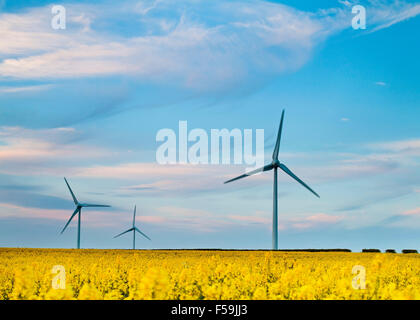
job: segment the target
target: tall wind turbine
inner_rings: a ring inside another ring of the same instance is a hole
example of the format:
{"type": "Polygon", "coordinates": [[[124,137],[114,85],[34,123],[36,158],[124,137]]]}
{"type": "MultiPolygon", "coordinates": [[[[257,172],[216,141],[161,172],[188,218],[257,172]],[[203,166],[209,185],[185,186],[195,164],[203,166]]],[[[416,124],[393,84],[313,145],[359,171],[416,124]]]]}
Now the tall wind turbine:
{"type": "Polygon", "coordinates": [[[299,178],[284,164],[279,161],[278,157],[282,130],[284,115],[284,109],[282,113],[276,142],[272,158],[272,162],[258,169],[254,170],[232,179],[225,182],[225,184],[237,180],[262,172],[267,171],[274,170],[273,200],[273,212],[272,235],[272,244],[273,250],[278,250],[278,203],[277,180],[277,172],[278,168],[279,168],[294,179],[319,198],[318,194],[299,178]]]}
{"type": "Polygon", "coordinates": [[[136,210],[136,206],[135,205],[133,217],[133,221],[132,228],[129,229],[115,236],[114,238],[116,238],[124,234],[129,232],[133,232],[133,251],[135,248],[135,243],[136,235],[136,231],[142,235],[149,240],[151,240],[150,238],[138,229],[135,225],[136,210]]]}
{"type": "Polygon", "coordinates": [[[70,218],[61,232],[61,234],[63,233],[69,224],[76,214],[78,214],[78,224],[77,243],[77,248],[80,249],[80,234],[81,220],[81,216],[82,208],[89,207],[111,207],[108,205],[91,204],[83,203],[79,203],[72,190],[66,178],[64,178],[64,179],[71,194],[74,202],[76,206],[76,208],[74,212],[70,218]]]}

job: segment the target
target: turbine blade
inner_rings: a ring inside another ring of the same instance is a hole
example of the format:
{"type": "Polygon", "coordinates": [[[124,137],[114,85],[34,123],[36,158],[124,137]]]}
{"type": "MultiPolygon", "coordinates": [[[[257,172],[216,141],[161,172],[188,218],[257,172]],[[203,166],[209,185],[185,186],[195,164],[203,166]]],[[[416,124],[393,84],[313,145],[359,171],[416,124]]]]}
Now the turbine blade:
{"type": "Polygon", "coordinates": [[[131,228],[113,237],[116,238],[122,235],[131,231],[134,231],[134,228],[131,228]]]}
{"type": "Polygon", "coordinates": [[[283,164],[280,164],[279,167],[281,169],[287,174],[290,176],[302,185],[316,196],[319,198],[321,197],[312,189],[305,183],[299,178],[288,168],[283,164]]]}
{"type": "Polygon", "coordinates": [[[151,239],[137,228],[138,227],[134,227],[134,229],[146,238],[151,241],[151,239]]]}
{"type": "Polygon", "coordinates": [[[82,207],[111,207],[110,205],[106,205],[92,204],[82,204],[82,207]]]}
{"type": "Polygon", "coordinates": [[[61,235],[65,230],[76,214],[80,211],[80,207],[77,207],[73,214],[72,214],[70,218],[63,229],[62,228],[61,235]]]}
{"type": "Polygon", "coordinates": [[[133,228],[135,226],[135,222],[136,212],[136,205],[135,205],[133,217],[133,228]]]}
{"type": "Polygon", "coordinates": [[[280,143],[281,137],[283,124],[284,114],[285,110],[283,109],[282,113],[279,127],[278,132],[277,138],[276,142],[275,147],[272,158],[274,160],[278,160],[278,158],[280,143]]]}
{"type": "Polygon", "coordinates": [[[269,164],[257,169],[249,172],[237,177],[224,182],[224,184],[226,184],[234,181],[237,180],[253,175],[260,172],[268,171],[274,168],[272,164],[269,164]]]}
{"type": "Polygon", "coordinates": [[[72,196],[73,200],[76,205],[78,205],[78,202],[68,182],[66,178],[64,176],[64,179],[72,196]]]}

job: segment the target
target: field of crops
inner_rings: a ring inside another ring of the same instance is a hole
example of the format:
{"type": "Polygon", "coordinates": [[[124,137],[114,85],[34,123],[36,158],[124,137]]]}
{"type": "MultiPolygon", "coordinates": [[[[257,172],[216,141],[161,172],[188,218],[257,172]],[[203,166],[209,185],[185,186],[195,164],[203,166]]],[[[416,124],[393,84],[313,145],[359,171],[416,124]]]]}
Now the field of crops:
{"type": "Polygon", "coordinates": [[[333,253],[324,253],[244,251],[185,251],[97,250],[19,249],[2,248],[0,252],[0,299],[420,299],[420,254],[333,253]],[[351,273],[356,265],[365,270],[365,289],[360,288],[361,279],[353,279],[363,275],[351,273]]]}

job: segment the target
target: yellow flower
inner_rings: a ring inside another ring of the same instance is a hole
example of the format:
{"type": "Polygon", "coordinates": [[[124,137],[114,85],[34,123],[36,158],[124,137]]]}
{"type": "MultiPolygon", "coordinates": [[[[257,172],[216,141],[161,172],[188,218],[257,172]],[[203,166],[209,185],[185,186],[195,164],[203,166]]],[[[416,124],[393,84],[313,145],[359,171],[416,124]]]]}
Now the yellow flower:
{"type": "Polygon", "coordinates": [[[16,249],[0,248],[0,299],[176,299],[407,299],[420,300],[420,255],[360,253],[328,253],[233,251],[165,251],[85,250],[33,249],[16,249]],[[65,289],[52,289],[52,282],[54,275],[50,272],[54,265],[64,266],[65,274],[65,289]],[[356,282],[365,281],[366,289],[353,288],[355,276],[363,277],[356,282]],[[352,274],[353,266],[361,266],[365,273],[352,274]]]}
{"type": "Polygon", "coordinates": [[[92,285],[88,283],[85,283],[79,293],[78,298],[80,300],[100,300],[103,298],[102,297],[99,291],[92,285]]]}

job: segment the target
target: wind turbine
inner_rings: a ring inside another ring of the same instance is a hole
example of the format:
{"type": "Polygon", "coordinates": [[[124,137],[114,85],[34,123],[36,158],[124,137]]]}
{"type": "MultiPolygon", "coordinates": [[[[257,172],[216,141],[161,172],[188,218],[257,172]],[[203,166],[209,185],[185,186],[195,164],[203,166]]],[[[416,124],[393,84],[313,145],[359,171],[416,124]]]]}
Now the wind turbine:
{"type": "Polygon", "coordinates": [[[114,238],[116,238],[124,234],[129,232],[133,232],[133,251],[135,248],[135,243],[136,235],[136,231],[142,235],[149,240],[151,240],[150,238],[138,229],[135,225],[136,210],[136,206],[135,205],[133,216],[133,221],[132,228],[129,229],[115,236],[114,238]]]}
{"type": "Polygon", "coordinates": [[[79,203],[72,190],[66,178],[64,178],[64,179],[71,194],[74,202],[76,206],[76,208],[72,215],[66,224],[61,232],[61,234],[63,233],[69,224],[76,214],[78,214],[78,225],[77,244],[77,248],[80,249],[80,236],[81,218],[81,214],[82,208],[89,207],[111,207],[108,205],[91,204],[83,203],[79,203]]]}
{"type": "Polygon", "coordinates": [[[279,128],[276,142],[274,150],[272,157],[272,162],[258,169],[249,172],[237,177],[224,182],[225,184],[237,180],[262,172],[267,171],[274,170],[273,200],[273,212],[272,235],[272,244],[273,250],[278,250],[278,203],[277,180],[277,172],[278,168],[279,168],[294,179],[319,198],[320,196],[305,183],[292,172],[285,164],[281,163],[278,159],[281,136],[284,116],[284,109],[282,112],[279,128]]]}

